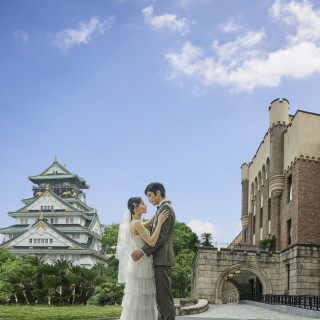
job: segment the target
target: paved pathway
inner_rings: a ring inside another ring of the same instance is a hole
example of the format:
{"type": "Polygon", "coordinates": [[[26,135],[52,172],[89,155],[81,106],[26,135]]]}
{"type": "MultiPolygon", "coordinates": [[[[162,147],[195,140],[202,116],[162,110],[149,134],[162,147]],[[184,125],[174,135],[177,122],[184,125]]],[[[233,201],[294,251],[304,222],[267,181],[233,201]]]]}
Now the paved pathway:
{"type": "Polygon", "coordinates": [[[252,320],[311,320],[317,318],[313,318],[302,316],[297,316],[293,315],[270,310],[263,308],[255,306],[242,304],[222,304],[220,305],[209,305],[209,309],[205,312],[197,315],[176,317],[176,320],[209,320],[213,319],[218,320],[237,320],[241,319],[252,320]]]}

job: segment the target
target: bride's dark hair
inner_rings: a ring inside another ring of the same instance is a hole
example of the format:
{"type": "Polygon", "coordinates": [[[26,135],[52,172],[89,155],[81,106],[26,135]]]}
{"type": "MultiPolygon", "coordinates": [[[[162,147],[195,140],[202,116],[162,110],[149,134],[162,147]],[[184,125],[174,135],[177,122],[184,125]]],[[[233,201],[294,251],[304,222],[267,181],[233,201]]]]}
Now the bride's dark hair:
{"type": "Polygon", "coordinates": [[[131,217],[134,213],[134,208],[139,206],[141,204],[142,200],[142,198],[140,197],[133,197],[129,199],[128,202],[127,206],[130,211],[131,215],[131,217]]]}

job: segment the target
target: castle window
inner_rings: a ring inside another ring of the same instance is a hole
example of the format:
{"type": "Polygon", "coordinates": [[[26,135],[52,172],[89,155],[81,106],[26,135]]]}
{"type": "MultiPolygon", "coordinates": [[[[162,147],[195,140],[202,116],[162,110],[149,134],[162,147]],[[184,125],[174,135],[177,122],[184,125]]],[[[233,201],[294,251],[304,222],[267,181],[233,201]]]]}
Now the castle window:
{"type": "Polygon", "coordinates": [[[288,202],[292,201],[292,175],[290,175],[287,180],[288,192],[288,202]]]}
{"type": "Polygon", "coordinates": [[[288,246],[291,245],[292,235],[292,223],[290,218],[287,222],[287,226],[288,242],[288,246]]]}
{"type": "MultiPolygon", "coordinates": [[[[245,228],[243,238],[245,244],[247,241],[248,233],[248,229],[246,229],[245,228]]],[[[79,238],[78,238],[79,240],[80,236],[78,233],[79,238]]]]}
{"type": "Polygon", "coordinates": [[[290,266],[288,263],[286,266],[287,271],[286,269],[287,273],[287,291],[291,290],[290,289],[290,266]]]}

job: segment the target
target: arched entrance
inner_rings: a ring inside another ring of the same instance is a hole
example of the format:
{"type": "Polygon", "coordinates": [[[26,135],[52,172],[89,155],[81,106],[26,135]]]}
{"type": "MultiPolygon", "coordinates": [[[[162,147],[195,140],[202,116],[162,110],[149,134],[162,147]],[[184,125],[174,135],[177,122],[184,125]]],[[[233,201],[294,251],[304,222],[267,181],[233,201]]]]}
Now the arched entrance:
{"type": "Polygon", "coordinates": [[[272,294],[272,288],[270,280],[266,274],[259,268],[255,266],[249,265],[236,264],[228,268],[223,272],[221,274],[217,282],[216,287],[216,296],[215,303],[224,303],[235,302],[239,301],[241,294],[272,294]]]}

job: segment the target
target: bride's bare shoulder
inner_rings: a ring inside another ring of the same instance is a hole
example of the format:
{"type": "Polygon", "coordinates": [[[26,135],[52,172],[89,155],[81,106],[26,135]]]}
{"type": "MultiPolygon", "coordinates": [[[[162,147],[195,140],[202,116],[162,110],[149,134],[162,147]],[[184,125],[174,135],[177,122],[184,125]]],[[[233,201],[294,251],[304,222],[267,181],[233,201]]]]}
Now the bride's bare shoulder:
{"type": "Polygon", "coordinates": [[[131,221],[131,226],[134,228],[142,224],[141,220],[135,220],[131,221]]]}

